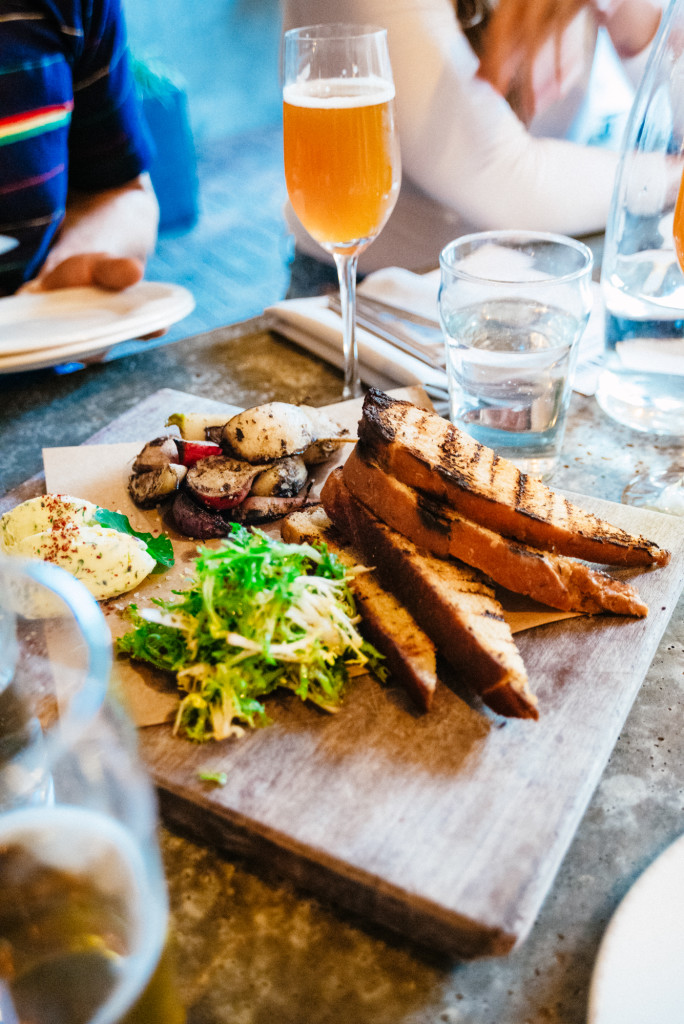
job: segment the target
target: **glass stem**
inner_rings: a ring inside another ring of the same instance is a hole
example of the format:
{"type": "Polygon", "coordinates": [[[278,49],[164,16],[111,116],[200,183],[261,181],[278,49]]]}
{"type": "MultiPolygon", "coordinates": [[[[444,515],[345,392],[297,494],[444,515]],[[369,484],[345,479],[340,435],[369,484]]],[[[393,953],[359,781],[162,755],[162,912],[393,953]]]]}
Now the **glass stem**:
{"type": "Polygon", "coordinates": [[[338,273],[343,335],[344,381],[342,393],[342,400],[359,397],[361,389],[358,372],[358,355],[355,329],[356,289],[357,263],[359,257],[355,254],[333,253],[338,273]]]}

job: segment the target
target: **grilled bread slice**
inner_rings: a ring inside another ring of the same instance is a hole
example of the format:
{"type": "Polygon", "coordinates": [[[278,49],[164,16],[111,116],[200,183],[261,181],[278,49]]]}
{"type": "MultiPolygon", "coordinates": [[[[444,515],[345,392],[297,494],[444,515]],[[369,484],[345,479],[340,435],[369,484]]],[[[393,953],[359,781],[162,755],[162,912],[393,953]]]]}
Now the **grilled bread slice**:
{"type": "Polygon", "coordinates": [[[524,665],[494,593],[473,570],[452,560],[441,559],[418,549],[414,543],[382,522],[349,493],[339,469],[329,475],[321,494],[323,505],[330,518],[340,531],[375,569],[382,585],[397,595],[431,638],[465,684],[478,694],[491,709],[503,716],[538,719],[537,702],[529,687],[524,665]]]}
{"type": "Polygon", "coordinates": [[[358,434],[365,450],[381,468],[408,485],[445,502],[466,517],[496,532],[547,551],[554,551],[598,563],[631,566],[656,564],[663,565],[669,561],[669,553],[644,537],[632,535],[577,507],[533,477],[520,473],[514,465],[434,413],[427,412],[405,401],[395,400],[376,389],[370,389],[365,399],[358,434]]]}
{"type": "Polygon", "coordinates": [[[502,586],[560,610],[592,613],[605,612],[642,617],[649,611],[633,586],[564,556],[542,551],[502,536],[448,508],[445,503],[404,484],[361,456],[361,448],[356,446],[342,469],[344,481],[350,492],[379,518],[423,548],[442,558],[454,557],[480,570],[502,586]]]}
{"type": "MultiPolygon", "coordinates": [[[[350,584],[362,621],[362,632],[384,657],[391,676],[408,690],[422,710],[430,709],[437,683],[435,645],[396,597],[381,586],[374,572],[368,571],[357,574],[350,584]]],[[[359,565],[363,560],[344,541],[319,504],[287,516],[281,524],[282,539],[288,542],[316,544],[326,543],[330,551],[335,553],[345,566],[359,565]]]]}

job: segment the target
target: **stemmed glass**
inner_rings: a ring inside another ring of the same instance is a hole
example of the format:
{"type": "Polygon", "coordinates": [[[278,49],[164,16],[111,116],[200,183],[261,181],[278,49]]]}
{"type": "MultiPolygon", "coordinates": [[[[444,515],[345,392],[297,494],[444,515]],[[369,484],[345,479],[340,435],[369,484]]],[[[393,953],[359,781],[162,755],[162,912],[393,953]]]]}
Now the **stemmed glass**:
{"type": "Polygon", "coordinates": [[[283,100],[284,163],[288,194],[294,210],[305,229],[334,258],[338,272],[343,328],[344,382],[342,398],[356,397],[360,392],[355,331],[356,279],[358,255],[377,237],[389,217],[397,199],[400,182],[400,160],[394,113],[394,89],[385,30],[369,26],[326,24],[292,29],[285,33],[283,59],[284,79],[283,100]]]}
{"type": "Polygon", "coordinates": [[[82,585],[62,570],[49,564],[4,558],[0,568],[0,1019],[14,1024],[110,1024],[138,1019],[127,1016],[154,974],[165,943],[167,919],[166,891],[156,835],[156,809],[152,787],[138,758],[132,725],[108,692],[111,663],[111,639],[99,607],[82,585]]]}

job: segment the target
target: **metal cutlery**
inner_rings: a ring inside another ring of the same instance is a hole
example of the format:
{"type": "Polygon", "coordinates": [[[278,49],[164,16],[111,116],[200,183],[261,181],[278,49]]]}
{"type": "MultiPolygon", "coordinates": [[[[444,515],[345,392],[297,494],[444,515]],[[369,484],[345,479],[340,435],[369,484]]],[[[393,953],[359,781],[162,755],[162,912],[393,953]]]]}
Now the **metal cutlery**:
{"type": "Polygon", "coordinates": [[[440,332],[440,325],[437,318],[431,318],[407,309],[383,301],[364,292],[357,292],[357,304],[361,304],[369,308],[373,308],[379,312],[384,312],[395,318],[399,318],[413,324],[440,332]]]}
{"type": "MultiPolygon", "coordinates": [[[[383,310],[374,310],[375,299],[371,302],[365,297],[357,296],[356,319],[358,326],[436,371],[445,373],[445,360],[441,338],[438,342],[434,337],[438,329],[435,325],[420,324],[421,333],[430,330],[433,338],[427,343],[412,333],[409,328],[402,312],[398,315],[393,307],[382,304],[383,310]]],[[[446,380],[444,385],[422,382],[421,385],[432,401],[436,412],[447,417],[449,411],[449,395],[446,380]]],[[[328,296],[328,307],[339,315],[341,311],[339,294],[333,293],[328,296]]]]}
{"type": "MultiPolygon", "coordinates": [[[[356,320],[359,327],[364,329],[435,370],[444,372],[446,366],[442,339],[437,327],[427,328],[421,324],[420,335],[415,329],[418,325],[410,324],[394,312],[390,313],[380,312],[368,304],[367,300],[357,296],[356,320]],[[428,339],[424,340],[426,330],[431,332],[428,339]]],[[[331,309],[339,314],[341,310],[339,296],[335,292],[328,297],[328,304],[331,309]]]]}

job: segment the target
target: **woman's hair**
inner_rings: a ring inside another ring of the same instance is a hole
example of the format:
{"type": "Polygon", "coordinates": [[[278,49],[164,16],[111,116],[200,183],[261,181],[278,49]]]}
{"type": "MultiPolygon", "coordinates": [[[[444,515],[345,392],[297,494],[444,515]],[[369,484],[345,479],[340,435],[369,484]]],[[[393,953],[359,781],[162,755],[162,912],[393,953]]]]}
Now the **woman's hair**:
{"type": "Polygon", "coordinates": [[[480,77],[486,79],[503,95],[510,98],[512,94],[518,97],[518,107],[531,113],[533,106],[531,91],[531,71],[537,52],[549,38],[556,39],[558,58],[560,54],[560,41],[566,28],[580,11],[591,0],[499,0],[495,6],[490,6],[486,0],[454,0],[459,20],[480,60],[480,77]],[[479,31],[474,32],[468,25],[474,20],[479,31]],[[480,8],[479,18],[467,12],[480,8]]]}
{"type": "Polygon", "coordinates": [[[483,40],[492,11],[491,3],[487,0],[453,0],[454,5],[460,25],[474,50],[479,55],[482,51],[483,40]]]}

